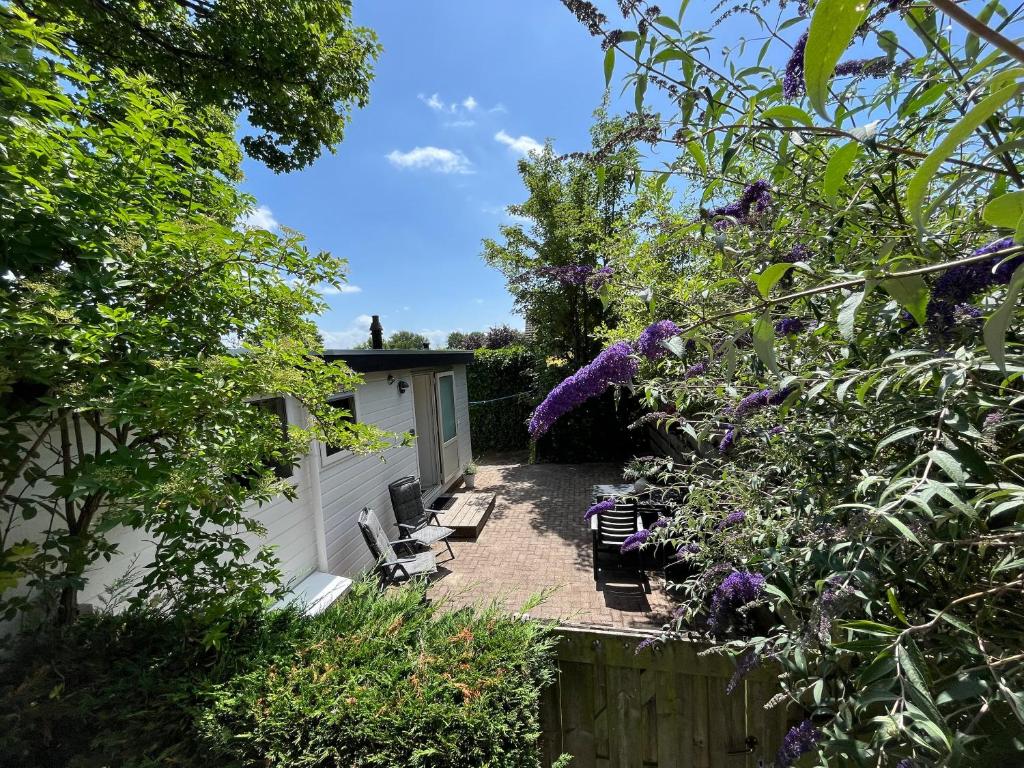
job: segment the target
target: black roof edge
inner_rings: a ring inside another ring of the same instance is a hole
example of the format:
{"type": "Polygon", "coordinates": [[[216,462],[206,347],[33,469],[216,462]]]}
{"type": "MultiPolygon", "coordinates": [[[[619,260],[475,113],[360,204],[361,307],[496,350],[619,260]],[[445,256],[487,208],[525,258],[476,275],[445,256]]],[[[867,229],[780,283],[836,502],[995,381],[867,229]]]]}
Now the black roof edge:
{"type": "Polygon", "coordinates": [[[322,354],[327,361],[343,361],[356,372],[364,373],[403,369],[433,367],[456,364],[468,364],[473,362],[474,356],[473,351],[459,350],[382,350],[376,349],[354,350],[340,349],[342,350],[326,349],[322,354]]]}

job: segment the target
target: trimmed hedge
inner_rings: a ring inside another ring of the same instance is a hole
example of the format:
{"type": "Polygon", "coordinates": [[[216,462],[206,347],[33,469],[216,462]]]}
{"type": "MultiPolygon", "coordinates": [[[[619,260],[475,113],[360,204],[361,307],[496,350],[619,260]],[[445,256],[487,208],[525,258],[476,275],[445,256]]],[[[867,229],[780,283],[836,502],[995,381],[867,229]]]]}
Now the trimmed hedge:
{"type": "Polygon", "coordinates": [[[470,401],[495,401],[470,406],[471,433],[474,451],[479,453],[521,450],[529,446],[527,423],[536,400],[533,368],[534,364],[533,354],[522,345],[497,349],[477,349],[474,353],[474,362],[467,369],[467,382],[470,401]],[[498,399],[526,392],[523,396],[506,399],[498,399]]]}
{"type": "Polygon", "coordinates": [[[443,613],[426,603],[422,584],[383,593],[375,582],[357,582],[349,596],[317,618],[306,619],[294,611],[265,613],[235,626],[217,651],[202,648],[179,622],[151,614],[87,617],[58,637],[31,638],[0,669],[0,753],[8,766],[261,766],[397,766],[534,768],[538,765],[538,696],[555,675],[551,639],[545,625],[500,614],[496,609],[443,613]]]}

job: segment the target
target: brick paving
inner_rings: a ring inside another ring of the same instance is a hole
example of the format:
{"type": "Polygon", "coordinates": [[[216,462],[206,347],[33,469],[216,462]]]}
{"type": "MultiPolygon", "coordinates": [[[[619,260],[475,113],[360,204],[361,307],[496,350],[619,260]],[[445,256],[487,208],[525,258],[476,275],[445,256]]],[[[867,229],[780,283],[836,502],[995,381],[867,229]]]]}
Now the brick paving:
{"type": "Polygon", "coordinates": [[[431,598],[448,598],[454,607],[498,601],[506,610],[517,612],[530,597],[549,589],[553,591],[542,604],[529,610],[532,617],[559,619],[568,623],[620,628],[650,628],[662,625],[673,608],[656,573],[649,574],[650,594],[645,594],[642,583],[633,575],[613,575],[596,586],[593,576],[590,530],[581,517],[590,504],[593,484],[621,482],[621,467],[612,464],[532,465],[506,456],[481,463],[476,489],[497,493],[496,506],[477,540],[452,542],[456,558],[450,561],[443,547],[437,550],[440,569],[430,588],[431,598]]]}

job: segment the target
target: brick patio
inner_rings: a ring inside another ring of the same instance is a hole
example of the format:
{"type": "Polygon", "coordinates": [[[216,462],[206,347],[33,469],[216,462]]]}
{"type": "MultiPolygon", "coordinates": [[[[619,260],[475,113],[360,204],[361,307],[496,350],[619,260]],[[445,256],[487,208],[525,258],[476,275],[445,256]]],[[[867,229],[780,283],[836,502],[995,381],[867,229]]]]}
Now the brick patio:
{"type": "Polygon", "coordinates": [[[629,575],[612,577],[597,589],[593,578],[590,531],[581,516],[590,505],[593,484],[621,482],[621,467],[612,464],[534,465],[504,457],[480,464],[476,489],[497,493],[495,509],[477,540],[452,542],[456,558],[450,561],[443,547],[437,551],[441,568],[430,589],[431,598],[448,597],[455,606],[498,600],[508,611],[518,611],[528,598],[547,589],[556,588],[543,604],[528,611],[534,617],[559,619],[567,623],[626,628],[661,627],[673,607],[655,574],[649,578],[651,594],[645,594],[639,581],[629,575]]]}

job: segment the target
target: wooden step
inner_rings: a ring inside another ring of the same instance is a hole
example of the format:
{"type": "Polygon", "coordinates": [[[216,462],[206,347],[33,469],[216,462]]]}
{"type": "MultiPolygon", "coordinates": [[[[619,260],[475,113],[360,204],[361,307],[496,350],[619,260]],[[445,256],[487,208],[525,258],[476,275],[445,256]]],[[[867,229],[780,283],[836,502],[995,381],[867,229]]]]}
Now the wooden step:
{"type": "Polygon", "coordinates": [[[449,509],[437,512],[440,525],[455,529],[452,539],[476,539],[490,515],[495,505],[496,499],[496,494],[484,492],[467,492],[455,494],[455,502],[449,509]]]}

